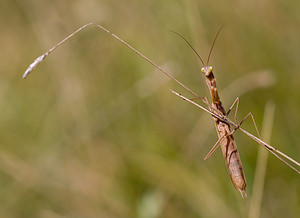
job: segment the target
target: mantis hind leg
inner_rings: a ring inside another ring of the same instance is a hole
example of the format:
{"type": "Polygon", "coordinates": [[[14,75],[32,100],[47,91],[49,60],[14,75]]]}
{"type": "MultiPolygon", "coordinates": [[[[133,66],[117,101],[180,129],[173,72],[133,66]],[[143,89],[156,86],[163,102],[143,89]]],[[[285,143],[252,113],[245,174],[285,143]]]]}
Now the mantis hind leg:
{"type": "MultiPolygon", "coordinates": [[[[237,114],[239,103],[239,97],[237,97],[231,106],[226,114],[227,117],[232,110],[235,105],[236,105],[235,113],[234,118],[235,123],[237,123],[237,114]]],[[[253,123],[257,133],[258,136],[261,140],[261,137],[256,124],[253,114],[250,112],[249,112],[238,125],[237,130],[249,116],[251,116],[253,123]]]]}
{"type": "MultiPolygon", "coordinates": [[[[250,111],[239,124],[238,123],[236,128],[235,128],[229,133],[225,135],[218,139],[218,140],[209,152],[204,159],[205,160],[207,160],[215,151],[219,146],[222,141],[228,136],[232,135],[235,131],[239,129],[239,128],[244,122],[244,121],[250,117],[251,117],[255,128],[258,136],[261,140],[261,137],[256,124],[253,114],[250,111]]],[[[238,108],[238,106],[239,98],[237,98],[232,105],[229,110],[226,114],[227,116],[232,109],[235,104],[237,104],[237,106],[236,108],[238,108]]],[[[235,118],[236,120],[236,115],[235,113],[235,118]]],[[[237,109],[236,110],[236,114],[237,113],[237,109]]]]}
{"type": "Polygon", "coordinates": [[[261,138],[261,137],[256,124],[256,123],[253,115],[250,111],[239,124],[238,127],[242,125],[245,120],[251,116],[252,120],[258,136],[260,140],[261,138]]]}

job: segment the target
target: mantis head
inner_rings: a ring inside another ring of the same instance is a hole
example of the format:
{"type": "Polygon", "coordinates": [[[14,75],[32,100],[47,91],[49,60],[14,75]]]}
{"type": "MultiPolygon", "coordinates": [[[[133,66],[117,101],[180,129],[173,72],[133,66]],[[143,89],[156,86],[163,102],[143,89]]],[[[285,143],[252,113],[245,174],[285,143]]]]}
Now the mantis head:
{"type": "Polygon", "coordinates": [[[206,66],[202,68],[201,67],[201,72],[206,76],[208,76],[212,73],[213,69],[213,67],[211,66],[206,66]]]}

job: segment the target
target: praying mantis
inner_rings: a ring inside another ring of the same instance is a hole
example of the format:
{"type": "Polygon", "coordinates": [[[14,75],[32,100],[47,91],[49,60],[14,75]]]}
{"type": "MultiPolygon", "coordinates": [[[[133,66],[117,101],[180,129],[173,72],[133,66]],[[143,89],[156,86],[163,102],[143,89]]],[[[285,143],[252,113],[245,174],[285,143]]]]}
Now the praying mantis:
{"type": "Polygon", "coordinates": [[[247,196],[246,191],[246,181],[244,172],[233,134],[238,129],[251,138],[300,175],[300,171],[289,163],[292,163],[300,167],[300,163],[285,154],[267,143],[260,139],[260,135],[253,116],[251,112],[239,123],[237,121],[237,113],[239,102],[239,98],[237,98],[227,112],[225,110],[220,99],[217,89],[216,82],[213,72],[213,68],[208,65],[209,61],[214,45],[222,27],[219,30],[214,40],[209,53],[206,64],[202,59],[198,53],[183,36],[175,32],[174,33],[181,37],[190,47],[195,53],[203,65],[201,71],[204,75],[206,79],[206,83],[210,91],[212,102],[210,106],[206,97],[201,98],[194,92],[154,62],[113,33],[99,24],[93,23],[88,23],[79,28],[33,61],[26,70],[22,77],[25,78],[51,53],[57,48],[88,26],[95,26],[99,28],[112,36],[159,70],[161,72],[181,86],[193,95],[197,99],[201,99],[207,107],[207,108],[184,96],[172,90],[173,93],[184,100],[187,101],[208,113],[213,117],[219,139],[217,141],[205,158],[206,161],[220,145],[231,180],[235,188],[241,193],[242,197],[247,196]],[[249,117],[251,117],[255,127],[258,137],[241,128],[242,123],[249,117]],[[235,121],[230,120],[228,116],[235,105],[235,121]]]}

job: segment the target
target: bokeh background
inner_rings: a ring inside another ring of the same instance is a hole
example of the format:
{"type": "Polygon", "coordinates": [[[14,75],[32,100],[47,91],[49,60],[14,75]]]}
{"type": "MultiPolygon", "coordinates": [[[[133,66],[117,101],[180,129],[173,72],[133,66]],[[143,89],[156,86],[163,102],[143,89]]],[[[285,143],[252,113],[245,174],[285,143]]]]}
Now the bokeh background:
{"type": "MultiPolygon", "coordinates": [[[[99,23],[118,35],[165,69],[201,96],[209,96],[204,77],[200,72],[201,64],[193,53],[182,40],[167,30],[174,30],[185,36],[194,46],[205,60],[214,37],[220,26],[225,25],[216,43],[210,62],[214,67],[220,95],[227,109],[238,95],[240,99],[238,119],[242,119],[250,110],[253,114],[265,140],[299,161],[300,157],[300,99],[299,95],[300,67],[300,1],[286,0],[221,1],[195,0],[109,0],[51,0],[0,0],[0,7],[0,74],[0,217],[13,218],[64,218],[133,217],[143,218],[174,217],[298,217],[300,213],[300,176],[277,159],[259,151],[259,145],[239,131],[235,135],[246,175],[248,198],[243,199],[233,186],[228,175],[221,152],[217,150],[209,160],[203,161],[204,157],[218,139],[211,116],[172,94],[169,89],[174,89],[188,97],[192,96],[145,61],[106,33],[95,27],[89,27],[54,52],[25,80],[21,78],[24,71],[33,60],[76,29],[89,22],[99,23]]],[[[251,120],[244,123],[244,128],[255,134],[251,120]]]]}

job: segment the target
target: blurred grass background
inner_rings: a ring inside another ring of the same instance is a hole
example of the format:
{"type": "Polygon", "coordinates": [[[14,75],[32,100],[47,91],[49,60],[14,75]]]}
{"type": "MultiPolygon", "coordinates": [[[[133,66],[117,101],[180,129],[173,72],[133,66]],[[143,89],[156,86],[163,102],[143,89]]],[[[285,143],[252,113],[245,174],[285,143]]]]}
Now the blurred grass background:
{"type": "MultiPolygon", "coordinates": [[[[275,115],[270,143],[299,161],[300,157],[299,111],[300,49],[300,2],[289,0],[258,1],[156,0],[129,0],[125,1],[81,0],[49,1],[19,0],[5,1],[0,2],[0,48],[0,76],[0,123],[0,217],[60,218],[133,217],[144,218],[169,217],[249,217],[297,217],[300,213],[299,175],[270,155],[267,166],[261,203],[253,197],[257,191],[253,187],[259,145],[240,132],[235,133],[247,180],[248,199],[243,199],[231,184],[220,149],[207,161],[202,160],[217,140],[212,117],[170,93],[169,89],[173,89],[189,97],[189,94],[123,45],[104,32],[95,27],[89,27],[53,53],[24,81],[21,76],[30,63],[37,57],[79,27],[91,21],[103,25],[163,67],[201,96],[209,96],[204,77],[200,72],[201,65],[192,52],[181,39],[167,30],[174,30],[185,36],[205,59],[215,35],[222,24],[226,25],[219,36],[210,61],[214,68],[220,95],[227,109],[236,97],[240,96],[239,121],[250,111],[254,114],[258,127],[262,128],[265,106],[269,101],[276,105],[275,115]],[[253,203],[258,202],[258,208],[253,212],[253,203]]],[[[253,126],[249,120],[243,127],[254,134],[253,126]]]]}

